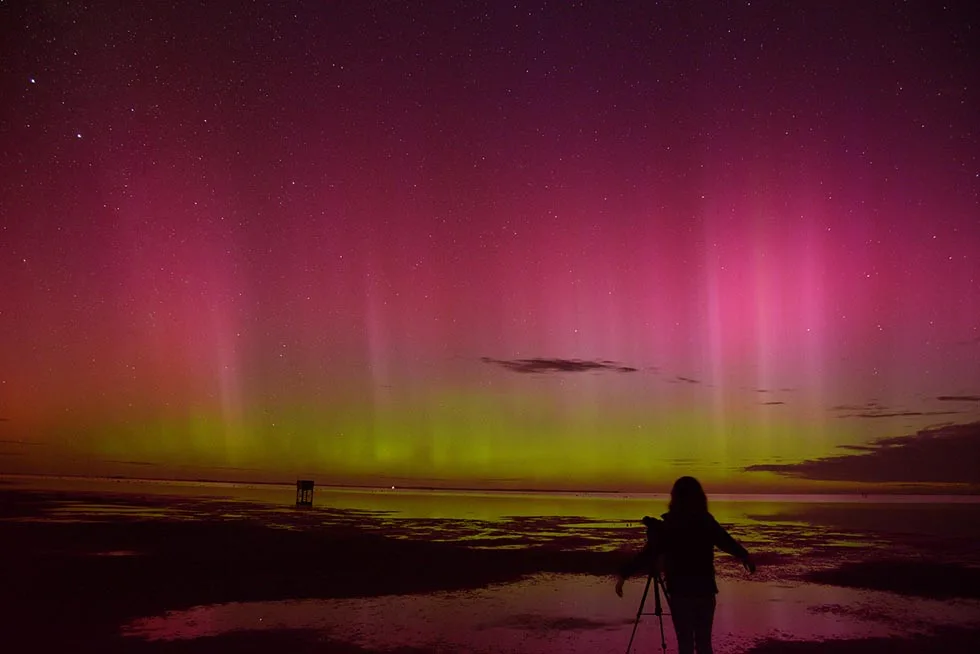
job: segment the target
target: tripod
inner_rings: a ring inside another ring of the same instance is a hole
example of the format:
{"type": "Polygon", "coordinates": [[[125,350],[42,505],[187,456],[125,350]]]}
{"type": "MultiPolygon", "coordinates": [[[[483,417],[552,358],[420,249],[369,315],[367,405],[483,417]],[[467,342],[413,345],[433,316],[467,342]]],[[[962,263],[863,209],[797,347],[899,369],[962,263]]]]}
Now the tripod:
{"type": "MultiPolygon", "coordinates": [[[[655,615],[658,617],[660,630],[662,651],[666,653],[667,647],[665,637],[663,619],[663,613],[661,601],[661,588],[663,583],[656,570],[651,570],[648,575],[645,587],[640,602],[630,639],[625,654],[629,654],[634,640],[639,622],[642,615],[655,615]],[[652,582],[654,586],[654,612],[644,614],[643,609],[652,582]]],[[[669,597],[664,589],[664,596],[669,597]]]]}

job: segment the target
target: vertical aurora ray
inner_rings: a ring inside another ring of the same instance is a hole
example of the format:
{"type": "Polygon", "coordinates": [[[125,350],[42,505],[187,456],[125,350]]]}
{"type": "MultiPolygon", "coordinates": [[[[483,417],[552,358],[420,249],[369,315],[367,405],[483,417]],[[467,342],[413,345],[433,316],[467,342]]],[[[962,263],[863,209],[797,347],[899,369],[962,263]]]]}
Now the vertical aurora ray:
{"type": "Polygon", "coordinates": [[[941,423],[980,421],[980,278],[973,65],[959,10],[915,2],[854,12],[747,5],[691,22],[684,9],[647,3],[520,11],[501,5],[465,21],[465,11],[313,7],[291,12],[269,5],[261,22],[206,6],[137,7],[131,20],[81,9],[71,29],[27,7],[4,43],[3,157],[0,172],[0,470],[283,479],[302,472],[324,480],[491,486],[655,487],[688,469],[726,488],[816,487],[820,482],[745,470],[843,454],[941,423]],[[908,25],[935,26],[914,48],[908,25]],[[224,30],[204,39],[200,25],[224,30]],[[323,39],[339,29],[350,39],[323,39]]]}

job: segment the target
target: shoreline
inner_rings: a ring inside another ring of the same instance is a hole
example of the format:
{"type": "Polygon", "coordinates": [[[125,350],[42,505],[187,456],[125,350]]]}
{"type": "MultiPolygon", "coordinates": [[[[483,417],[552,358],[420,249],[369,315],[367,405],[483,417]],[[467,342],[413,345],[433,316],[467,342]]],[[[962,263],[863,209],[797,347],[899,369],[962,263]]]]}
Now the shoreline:
{"type": "MultiPolygon", "coordinates": [[[[566,518],[518,518],[509,523],[550,535],[546,540],[530,541],[521,533],[475,541],[442,530],[466,521],[394,518],[339,509],[295,510],[291,507],[263,507],[240,501],[117,494],[101,497],[106,504],[142,508],[145,512],[61,514],[63,506],[92,499],[88,494],[0,489],[0,551],[3,555],[0,607],[9,625],[6,639],[21,650],[138,653],[263,652],[285,647],[291,651],[325,651],[359,654],[373,651],[330,640],[321,632],[290,629],[245,635],[234,633],[188,641],[147,641],[119,635],[120,627],[128,621],[199,606],[308,599],[363,599],[481,589],[549,573],[611,578],[633,549],[596,550],[574,531],[575,522],[566,518]]],[[[980,599],[980,584],[973,586],[968,566],[935,568],[935,562],[881,561],[864,566],[842,562],[800,577],[800,583],[818,582],[829,587],[884,590],[906,597],[980,599]],[[950,585],[936,587],[936,576],[952,580],[950,585]]],[[[769,654],[773,652],[901,652],[905,638],[848,641],[760,644],[745,654],[769,654]]],[[[980,634],[979,630],[961,629],[936,635],[945,652],[969,652],[980,634]]],[[[598,530],[597,538],[636,545],[637,528],[613,527],[598,530]]],[[[761,554],[762,576],[794,564],[794,557],[761,554]]],[[[719,560],[719,575],[737,574],[727,561],[719,560]]]]}
{"type": "MultiPolygon", "coordinates": [[[[815,502],[850,501],[889,502],[900,501],[921,502],[938,501],[949,502],[980,503],[980,487],[959,489],[957,493],[948,488],[943,490],[919,488],[878,489],[874,491],[831,492],[818,490],[793,492],[786,491],[762,492],[712,492],[712,501],[751,501],[762,498],[774,501],[805,501],[805,497],[815,502]]],[[[669,498],[669,492],[647,490],[611,489],[568,489],[447,486],[421,485],[346,484],[315,481],[315,488],[328,491],[377,492],[382,493],[391,491],[400,492],[481,494],[508,496],[524,494],[563,497],[590,496],[608,496],[638,498],[669,498]]],[[[189,479],[160,477],[94,476],[65,474],[57,475],[0,472],[0,485],[28,482],[60,481],[86,483],[121,483],[192,487],[200,486],[291,489],[295,487],[296,481],[263,481],[199,478],[189,479]]]]}

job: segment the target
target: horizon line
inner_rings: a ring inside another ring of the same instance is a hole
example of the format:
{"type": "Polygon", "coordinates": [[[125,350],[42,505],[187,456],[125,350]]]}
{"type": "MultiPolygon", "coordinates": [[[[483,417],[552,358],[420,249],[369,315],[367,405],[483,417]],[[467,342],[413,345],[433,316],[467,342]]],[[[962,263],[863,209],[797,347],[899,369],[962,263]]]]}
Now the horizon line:
{"type": "MultiPolygon", "coordinates": [[[[468,492],[562,494],[577,493],[611,495],[652,495],[669,496],[669,492],[662,491],[594,488],[570,489],[565,488],[442,486],[415,484],[392,484],[340,483],[322,482],[312,478],[315,486],[337,489],[468,492]]],[[[68,479],[115,482],[133,482],[203,484],[234,484],[264,486],[282,486],[291,487],[299,481],[309,478],[297,477],[296,481],[243,480],[206,478],[147,477],[131,477],[123,475],[100,475],[37,473],[10,473],[0,471],[0,478],[59,479],[68,479]]],[[[752,495],[765,496],[860,496],[864,497],[881,496],[961,496],[968,497],[980,495],[980,488],[954,489],[943,491],[916,487],[845,491],[808,490],[798,491],[743,491],[739,492],[723,491],[711,492],[710,496],[752,495]]]]}

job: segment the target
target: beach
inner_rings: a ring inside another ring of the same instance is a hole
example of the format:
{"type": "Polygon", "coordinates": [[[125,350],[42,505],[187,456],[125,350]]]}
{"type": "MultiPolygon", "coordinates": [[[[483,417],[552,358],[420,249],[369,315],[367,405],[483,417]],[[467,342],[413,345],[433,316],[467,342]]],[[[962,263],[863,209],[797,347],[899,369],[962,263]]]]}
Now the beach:
{"type": "MultiPolygon", "coordinates": [[[[74,652],[504,652],[623,652],[633,627],[645,577],[630,579],[622,600],[613,593],[615,571],[643,544],[642,516],[663,511],[663,499],[569,494],[542,495],[317,488],[313,508],[292,507],[289,487],[73,481],[2,484],[0,490],[3,579],[0,601],[11,651],[74,652]]],[[[720,592],[713,635],[717,652],[765,654],[773,652],[975,652],[980,648],[980,556],[977,552],[979,505],[968,498],[810,498],[740,498],[713,502],[712,511],[755,556],[760,568],[751,577],[726,555],[716,555],[720,592]]],[[[637,629],[635,652],[660,651],[658,617],[644,614],[637,629]]],[[[676,651],[668,615],[663,616],[668,651],[676,651]]]]}

